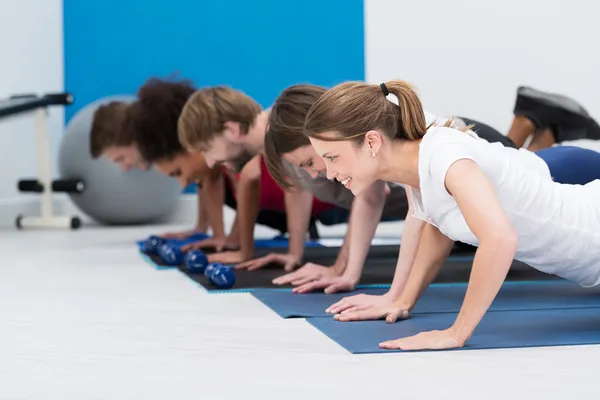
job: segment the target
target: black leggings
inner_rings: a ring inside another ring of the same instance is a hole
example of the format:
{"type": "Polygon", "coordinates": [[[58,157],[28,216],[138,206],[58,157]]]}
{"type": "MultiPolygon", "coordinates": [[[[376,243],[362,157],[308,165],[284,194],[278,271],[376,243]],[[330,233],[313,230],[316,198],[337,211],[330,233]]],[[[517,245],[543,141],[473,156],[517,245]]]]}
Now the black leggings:
{"type": "Polygon", "coordinates": [[[494,142],[498,142],[502,143],[505,147],[509,147],[516,148],[515,143],[509,138],[490,126],[484,123],[471,119],[463,117],[457,117],[464,121],[466,125],[475,125],[472,129],[479,137],[493,143],[494,142]]]}

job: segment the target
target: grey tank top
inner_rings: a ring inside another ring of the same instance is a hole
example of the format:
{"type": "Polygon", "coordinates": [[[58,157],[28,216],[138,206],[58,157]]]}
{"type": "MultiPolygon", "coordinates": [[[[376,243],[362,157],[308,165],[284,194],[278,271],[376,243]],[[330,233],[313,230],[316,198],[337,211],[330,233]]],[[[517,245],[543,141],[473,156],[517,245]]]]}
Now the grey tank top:
{"type": "MultiPolygon", "coordinates": [[[[349,210],[351,208],[354,197],[353,193],[336,180],[330,180],[323,176],[312,178],[305,170],[284,161],[284,165],[290,176],[297,185],[310,192],[321,201],[349,210]]],[[[388,219],[401,220],[405,219],[408,209],[408,202],[405,190],[402,186],[389,182],[390,192],[387,197],[383,212],[382,217],[388,219]]]]}

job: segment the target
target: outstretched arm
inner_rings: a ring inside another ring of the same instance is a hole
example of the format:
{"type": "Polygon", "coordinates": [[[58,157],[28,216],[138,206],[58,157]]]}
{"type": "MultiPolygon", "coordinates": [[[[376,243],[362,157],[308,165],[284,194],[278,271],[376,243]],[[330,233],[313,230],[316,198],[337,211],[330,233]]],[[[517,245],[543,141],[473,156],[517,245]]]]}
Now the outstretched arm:
{"type": "Polygon", "coordinates": [[[213,168],[207,175],[203,181],[202,193],[200,197],[201,201],[204,205],[213,233],[213,237],[225,237],[223,218],[224,190],[225,180],[223,173],[213,168]]]}
{"type": "Polygon", "coordinates": [[[255,270],[263,267],[269,264],[274,263],[283,265],[285,271],[292,271],[302,260],[309,223],[312,209],[313,197],[312,193],[306,191],[296,187],[285,193],[285,201],[287,224],[289,236],[289,248],[287,254],[277,253],[272,253],[262,257],[239,264],[237,268],[246,268],[249,270],[255,270]]]}
{"type": "Polygon", "coordinates": [[[237,209],[236,218],[230,236],[239,233],[240,245],[240,251],[233,251],[210,255],[209,258],[210,262],[239,263],[245,261],[252,257],[254,250],[254,229],[259,210],[260,192],[260,159],[256,157],[245,165],[241,173],[237,187],[237,209]]]}
{"type": "Polygon", "coordinates": [[[360,279],[365,261],[374,235],[382,214],[386,199],[386,182],[377,181],[364,193],[354,199],[351,210],[346,234],[335,265],[335,274],[324,276],[296,288],[293,292],[303,293],[318,289],[324,289],[325,293],[332,293],[353,290],[360,279]]]}
{"type": "MultiPolygon", "coordinates": [[[[390,290],[384,295],[367,295],[363,294],[347,297],[329,307],[326,311],[332,314],[337,314],[336,319],[343,321],[366,320],[383,318],[390,316],[390,308],[393,302],[398,299],[403,290],[414,262],[424,229],[425,222],[413,216],[414,205],[412,199],[413,189],[407,185],[406,192],[409,207],[404,225],[402,236],[402,240],[393,280],[390,290]]],[[[394,318],[390,318],[389,321],[392,322],[394,318]]]]}
{"type": "MultiPolygon", "coordinates": [[[[479,242],[464,302],[456,321],[448,330],[425,332],[415,336],[382,343],[382,347],[412,350],[429,348],[434,349],[461,347],[469,339],[497,294],[509,270],[517,249],[518,237],[497,195],[495,188],[478,165],[466,157],[455,162],[448,168],[443,181],[448,191],[455,199],[470,229],[477,238],[479,242]]],[[[409,306],[419,297],[429,273],[416,274],[417,264],[409,279],[410,289],[408,284],[401,300],[409,306]]],[[[433,271],[436,266],[423,264],[419,269],[433,271]]]]}
{"type": "Polygon", "coordinates": [[[223,206],[225,202],[225,175],[219,170],[216,169],[211,171],[209,176],[204,178],[200,195],[200,202],[204,204],[208,217],[208,221],[212,229],[212,237],[201,241],[192,243],[182,247],[183,252],[198,249],[214,248],[218,252],[228,249],[235,249],[239,248],[239,219],[237,213],[232,224],[229,235],[225,233],[223,217],[223,206]]]}

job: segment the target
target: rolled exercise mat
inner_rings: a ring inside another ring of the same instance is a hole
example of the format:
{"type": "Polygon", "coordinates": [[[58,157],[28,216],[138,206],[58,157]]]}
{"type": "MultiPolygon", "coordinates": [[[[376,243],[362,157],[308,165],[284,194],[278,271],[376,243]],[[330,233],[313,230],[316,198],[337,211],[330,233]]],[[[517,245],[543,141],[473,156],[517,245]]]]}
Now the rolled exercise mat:
{"type": "MultiPolygon", "coordinates": [[[[565,280],[531,281],[513,281],[505,282],[488,311],[510,311],[543,309],[590,308],[600,307],[600,287],[585,288],[575,283],[565,280]]],[[[255,289],[251,294],[283,318],[332,317],[325,310],[345,297],[362,293],[373,295],[381,295],[386,293],[388,289],[361,289],[351,293],[343,293],[329,294],[319,293],[297,294],[287,291],[276,291],[265,289],[255,289]]],[[[458,313],[462,305],[466,291],[467,283],[435,284],[428,287],[417,303],[411,314],[447,313],[458,313]]]]}
{"type": "MultiPolygon", "coordinates": [[[[286,273],[280,265],[272,265],[256,271],[235,270],[236,281],[233,287],[224,291],[252,291],[256,289],[275,289],[289,291],[294,287],[290,285],[274,285],[272,280],[286,273]]],[[[394,276],[396,261],[385,258],[380,259],[374,258],[367,261],[360,280],[357,289],[368,288],[389,288],[394,276]]],[[[464,256],[451,256],[436,278],[434,282],[439,283],[446,283],[467,282],[470,276],[473,258],[464,256]]],[[[559,279],[555,276],[543,273],[515,260],[508,275],[506,280],[536,280],[559,279]]],[[[199,284],[209,292],[222,292],[223,290],[214,288],[202,273],[189,273],[184,267],[179,269],[190,278],[199,284]]],[[[317,263],[323,265],[332,265],[335,258],[328,259],[313,259],[317,263]]],[[[309,296],[313,294],[298,295],[290,293],[295,296],[309,296]]]]}
{"type": "MultiPolygon", "coordinates": [[[[509,348],[600,344],[600,308],[573,308],[520,311],[499,311],[486,313],[473,335],[464,347],[452,350],[496,349],[509,348]]],[[[383,320],[352,322],[339,322],[331,318],[316,317],[307,319],[308,322],[346,350],[354,354],[397,352],[402,350],[389,350],[380,348],[378,343],[415,335],[421,332],[448,329],[454,322],[457,315],[453,313],[442,313],[438,314],[418,314],[409,319],[390,324],[383,320]]]]}

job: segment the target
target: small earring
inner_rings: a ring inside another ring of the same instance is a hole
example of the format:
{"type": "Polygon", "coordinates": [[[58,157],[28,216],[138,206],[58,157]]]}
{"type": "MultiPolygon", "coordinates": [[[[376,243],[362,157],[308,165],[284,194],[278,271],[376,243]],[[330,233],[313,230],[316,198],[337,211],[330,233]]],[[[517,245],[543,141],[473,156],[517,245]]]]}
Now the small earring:
{"type": "Polygon", "coordinates": [[[375,152],[373,152],[371,153],[373,158],[377,157],[376,156],[375,152]]]}

